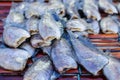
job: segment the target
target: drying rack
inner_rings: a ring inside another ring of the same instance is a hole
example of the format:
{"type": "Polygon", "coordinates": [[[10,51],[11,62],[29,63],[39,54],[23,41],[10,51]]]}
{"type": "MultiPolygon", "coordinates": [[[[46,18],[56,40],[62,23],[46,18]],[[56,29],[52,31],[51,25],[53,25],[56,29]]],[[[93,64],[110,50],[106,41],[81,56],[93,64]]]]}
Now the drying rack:
{"type": "MultiPolygon", "coordinates": [[[[89,35],[89,37],[93,44],[95,44],[97,48],[104,50],[102,51],[106,51],[109,50],[113,56],[117,57],[115,58],[120,58],[120,38],[118,34],[99,34],[95,35],[89,35]]],[[[59,80],[107,80],[102,73],[102,71],[100,71],[98,76],[94,76],[86,71],[83,67],[79,66],[78,69],[72,70],[67,71],[66,73],[61,75],[60,78],[56,79],[59,80]]],[[[29,59],[27,63],[27,66],[25,70],[21,72],[16,72],[5,70],[1,68],[0,69],[0,80],[23,80],[23,75],[27,68],[27,67],[33,63],[33,60],[31,59],[29,59]]],[[[3,29],[3,25],[4,25],[2,21],[2,19],[4,19],[7,15],[9,13],[10,7],[12,3],[11,0],[0,0],[0,36],[2,35],[3,29]]],[[[38,58],[44,55],[42,53],[41,51],[34,57],[38,58]]],[[[22,0],[13,0],[18,2],[22,0]]],[[[104,16],[107,14],[102,14],[102,16],[104,16]]],[[[114,0],[116,1],[118,0],[114,0]]]]}

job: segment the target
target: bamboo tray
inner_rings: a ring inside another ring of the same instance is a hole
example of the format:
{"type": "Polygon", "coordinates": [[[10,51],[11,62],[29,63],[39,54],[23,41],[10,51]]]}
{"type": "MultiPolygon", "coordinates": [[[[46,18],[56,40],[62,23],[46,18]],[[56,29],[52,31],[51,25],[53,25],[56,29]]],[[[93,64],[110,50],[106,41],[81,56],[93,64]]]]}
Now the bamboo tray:
{"type": "MultiPolygon", "coordinates": [[[[93,44],[94,44],[100,49],[105,50],[103,51],[110,50],[111,52],[111,54],[117,58],[120,58],[120,50],[119,35],[117,34],[100,34],[96,35],[89,35],[89,37],[93,44]]],[[[71,70],[62,75],[61,76],[59,79],[56,80],[106,80],[101,71],[99,74],[101,75],[95,77],[89,73],[83,68],[80,66],[79,65],[78,69],[74,70],[71,70]]],[[[28,66],[32,64],[34,60],[30,59],[29,59],[27,63],[27,65],[26,69],[22,72],[16,72],[5,70],[1,68],[0,69],[0,80],[23,80],[23,75],[26,70],[28,66]]],[[[3,28],[3,24],[2,19],[6,17],[9,12],[11,4],[10,0],[8,1],[10,2],[5,2],[9,0],[0,0],[0,37],[2,34],[3,28]]],[[[43,52],[39,52],[35,57],[38,58],[43,55],[40,54],[43,52]]],[[[15,1],[19,1],[21,0],[17,0],[15,1]]],[[[104,14],[101,15],[105,16],[104,14]]]]}

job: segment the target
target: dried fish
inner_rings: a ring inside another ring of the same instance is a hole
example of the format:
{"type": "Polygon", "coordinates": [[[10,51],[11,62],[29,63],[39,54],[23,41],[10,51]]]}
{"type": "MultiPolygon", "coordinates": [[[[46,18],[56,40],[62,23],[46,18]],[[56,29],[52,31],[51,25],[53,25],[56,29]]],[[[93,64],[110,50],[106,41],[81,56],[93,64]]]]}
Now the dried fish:
{"type": "Polygon", "coordinates": [[[91,47],[90,49],[91,45],[90,47],[88,43],[87,47],[85,44],[85,42],[89,43],[87,41],[84,41],[79,39],[79,40],[76,38],[74,36],[72,32],[68,31],[68,32],[70,36],[71,43],[73,47],[77,60],[77,62],[83,66],[87,70],[94,75],[97,75],[98,71],[99,71],[108,63],[108,59],[104,56],[98,51],[97,50],[93,50],[91,47]]]}
{"type": "Polygon", "coordinates": [[[5,24],[12,24],[14,26],[21,27],[25,26],[23,25],[24,21],[24,17],[23,14],[19,13],[20,12],[15,12],[11,11],[8,15],[6,19],[5,20],[5,24]]]}
{"type": "Polygon", "coordinates": [[[112,57],[109,57],[109,62],[103,69],[104,74],[108,80],[119,80],[120,78],[120,61],[119,60],[112,57]]]}
{"type": "Polygon", "coordinates": [[[87,32],[90,34],[99,34],[100,30],[100,27],[98,21],[94,21],[96,20],[92,21],[93,22],[89,23],[89,26],[87,28],[87,32]]]}
{"type": "Polygon", "coordinates": [[[30,32],[31,35],[37,34],[39,32],[38,27],[38,23],[40,21],[36,18],[32,18],[34,17],[30,18],[31,19],[27,20],[26,24],[26,28],[28,32],[30,32]]]}
{"type": "Polygon", "coordinates": [[[47,7],[48,11],[52,11],[51,10],[56,12],[56,14],[60,17],[66,16],[65,15],[65,7],[63,3],[59,0],[50,0],[48,4],[48,9],[47,7]]]}
{"type": "Polygon", "coordinates": [[[111,14],[118,13],[118,12],[112,1],[108,0],[99,0],[98,3],[99,3],[99,7],[104,10],[105,13],[111,14]]]}
{"type": "Polygon", "coordinates": [[[29,52],[28,53],[31,55],[29,56],[33,56],[35,52],[35,48],[33,48],[29,42],[27,42],[23,43],[20,47],[20,48],[25,50],[29,52]]]}
{"type": "Polygon", "coordinates": [[[102,19],[100,23],[100,25],[102,32],[107,34],[118,33],[119,29],[119,25],[110,17],[106,17],[102,19]]]}
{"type": "Polygon", "coordinates": [[[26,72],[24,76],[24,79],[22,80],[50,80],[51,77],[53,73],[53,67],[51,62],[48,56],[44,56],[42,57],[41,57],[29,68],[26,72]]]}
{"type": "Polygon", "coordinates": [[[99,21],[101,18],[101,16],[98,10],[98,6],[95,1],[96,0],[84,0],[83,7],[83,11],[86,16],[88,17],[86,18],[93,18],[91,19],[99,21]]]}
{"type": "Polygon", "coordinates": [[[73,20],[69,20],[66,24],[66,28],[69,30],[74,31],[85,31],[87,28],[87,23],[82,19],[71,19],[73,20]],[[85,23],[85,24],[84,25],[84,23],[85,23]]]}
{"type": "Polygon", "coordinates": [[[24,69],[28,58],[30,57],[30,55],[27,51],[19,49],[5,48],[0,48],[0,66],[4,68],[5,69],[16,71],[19,71],[24,69]]]}
{"type": "Polygon", "coordinates": [[[63,31],[62,29],[63,27],[61,23],[54,20],[54,19],[51,14],[51,13],[46,12],[46,14],[42,16],[42,18],[39,23],[39,33],[43,39],[43,40],[48,41],[52,41],[54,39],[60,39],[61,36],[63,31]]]}
{"type": "Polygon", "coordinates": [[[47,41],[43,40],[39,34],[35,34],[37,35],[33,35],[31,38],[31,42],[30,40],[32,46],[35,48],[38,48],[48,46],[51,44],[51,41],[47,41]]]}
{"type": "Polygon", "coordinates": [[[45,4],[38,2],[31,2],[33,3],[29,3],[29,4],[25,11],[25,17],[29,19],[30,18],[34,16],[36,17],[40,17],[41,14],[42,16],[45,12],[47,8],[47,6],[45,6],[45,4]]]}
{"type": "Polygon", "coordinates": [[[53,45],[51,51],[51,58],[53,62],[53,63],[55,66],[55,67],[60,73],[64,73],[66,71],[70,69],[76,69],[77,68],[77,64],[74,59],[73,57],[73,53],[72,49],[69,45],[65,39],[61,38],[61,39],[56,41],[53,45]]]}
{"type": "Polygon", "coordinates": [[[11,47],[17,48],[20,44],[21,46],[21,42],[22,44],[26,39],[30,37],[30,34],[26,31],[23,29],[15,27],[8,26],[7,28],[7,25],[4,29],[3,34],[3,39],[5,43],[6,44],[11,47]]]}
{"type": "Polygon", "coordinates": [[[77,0],[63,0],[63,2],[65,6],[67,13],[68,14],[69,14],[71,19],[73,19],[76,18],[74,19],[79,18],[80,14],[79,16],[78,10],[76,6],[76,3],[79,1],[77,0]]]}

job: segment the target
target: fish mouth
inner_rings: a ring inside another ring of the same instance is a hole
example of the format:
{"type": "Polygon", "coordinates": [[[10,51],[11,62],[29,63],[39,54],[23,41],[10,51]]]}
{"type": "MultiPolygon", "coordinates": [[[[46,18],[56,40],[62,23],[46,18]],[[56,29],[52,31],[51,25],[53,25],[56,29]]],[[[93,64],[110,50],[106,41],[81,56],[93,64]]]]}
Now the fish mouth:
{"type": "Polygon", "coordinates": [[[113,13],[112,9],[107,9],[109,10],[105,10],[106,13],[113,14],[113,13]]]}
{"type": "Polygon", "coordinates": [[[79,18],[75,15],[73,16],[72,16],[71,20],[72,18],[72,20],[77,19],[79,18]]]}
{"type": "Polygon", "coordinates": [[[109,30],[104,31],[103,33],[107,34],[111,34],[116,32],[109,30]]]}
{"type": "Polygon", "coordinates": [[[81,31],[81,29],[79,28],[70,28],[67,30],[70,30],[74,32],[75,31],[81,31]]]}
{"type": "Polygon", "coordinates": [[[94,20],[97,20],[97,17],[92,15],[89,17],[94,20]]]}
{"type": "MultiPolygon", "coordinates": [[[[17,42],[17,44],[18,45],[25,41],[26,37],[21,37],[17,42]]],[[[17,47],[19,46],[16,46],[16,48],[17,47]]]]}
{"type": "Polygon", "coordinates": [[[87,31],[88,33],[93,34],[95,32],[93,30],[89,29],[87,31]]]}
{"type": "Polygon", "coordinates": [[[38,33],[38,30],[30,30],[30,34],[33,35],[38,33]]]}

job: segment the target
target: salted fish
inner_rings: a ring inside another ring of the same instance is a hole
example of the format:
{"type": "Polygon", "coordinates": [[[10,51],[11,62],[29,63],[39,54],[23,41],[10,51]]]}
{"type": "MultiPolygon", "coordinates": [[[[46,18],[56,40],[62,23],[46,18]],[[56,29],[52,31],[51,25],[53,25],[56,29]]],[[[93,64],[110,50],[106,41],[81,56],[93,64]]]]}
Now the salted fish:
{"type": "Polygon", "coordinates": [[[25,30],[20,28],[8,26],[7,26],[5,27],[4,28],[3,35],[3,39],[6,45],[8,45],[8,46],[16,48],[23,43],[26,39],[30,37],[30,34],[25,30]]]}
{"type": "Polygon", "coordinates": [[[57,70],[61,73],[63,73],[68,70],[71,69],[76,69],[77,68],[77,64],[74,59],[73,54],[74,54],[71,47],[70,46],[67,41],[63,38],[61,38],[61,39],[56,41],[53,45],[51,51],[51,58],[53,62],[53,63],[55,66],[56,70],[57,70]]]}
{"type": "Polygon", "coordinates": [[[89,43],[87,47],[85,44],[85,40],[83,41],[74,37],[73,33],[70,31],[68,31],[68,32],[70,36],[70,40],[74,50],[76,57],[78,63],[82,65],[85,69],[94,75],[98,75],[96,74],[108,63],[108,59],[104,56],[98,51],[96,49],[94,50],[93,48],[89,48],[92,46],[89,47],[89,43]]]}
{"type": "Polygon", "coordinates": [[[29,69],[25,72],[24,77],[24,79],[22,80],[50,80],[51,77],[53,73],[53,69],[52,62],[51,62],[49,57],[47,56],[43,56],[41,57],[34,63],[33,64],[30,68],[29,66],[29,69]]]}
{"type": "Polygon", "coordinates": [[[5,48],[0,48],[0,66],[5,69],[10,70],[17,71],[21,71],[25,68],[27,60],[30,56],[30,55],[27,51],[19,49],[5,48]]]}

